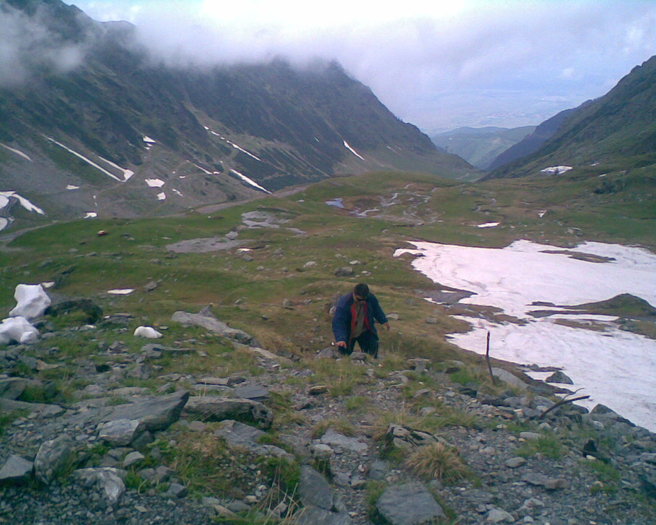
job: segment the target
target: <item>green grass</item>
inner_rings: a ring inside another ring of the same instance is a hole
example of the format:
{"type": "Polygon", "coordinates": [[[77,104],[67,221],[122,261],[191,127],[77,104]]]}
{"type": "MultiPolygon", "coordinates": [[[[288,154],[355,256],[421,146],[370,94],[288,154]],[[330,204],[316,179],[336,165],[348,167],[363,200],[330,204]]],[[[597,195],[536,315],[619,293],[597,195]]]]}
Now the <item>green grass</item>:
{"type": "Polygon", "coordinates": [[[557,435],[552,433],[543,435],[535,439],[530,439],[523,443],[516,451],[517,455],[524,457],[528,457],[540,454],[548,458],[557,459],[563,456],[566,452],[566,448],[562,443],[561,438],[557,435]]]}

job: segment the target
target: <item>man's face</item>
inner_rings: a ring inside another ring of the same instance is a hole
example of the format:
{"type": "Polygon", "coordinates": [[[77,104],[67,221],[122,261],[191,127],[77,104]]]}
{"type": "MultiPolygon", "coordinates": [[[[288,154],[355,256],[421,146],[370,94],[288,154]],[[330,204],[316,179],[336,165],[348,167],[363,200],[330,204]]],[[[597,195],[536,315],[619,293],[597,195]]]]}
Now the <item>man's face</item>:
{"type": "Polygon", "coordinates": [[[354,295],[354,300],[358,302],[362,302],[366,301],[366,298],[360,297],[362,296],[354,295]]]}

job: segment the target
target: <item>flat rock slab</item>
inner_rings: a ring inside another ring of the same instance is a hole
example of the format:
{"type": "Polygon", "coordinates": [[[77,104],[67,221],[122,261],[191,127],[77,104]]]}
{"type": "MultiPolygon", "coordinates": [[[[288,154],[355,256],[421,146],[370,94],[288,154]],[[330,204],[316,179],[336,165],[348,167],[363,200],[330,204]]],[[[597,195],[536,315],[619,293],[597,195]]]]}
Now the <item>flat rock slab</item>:
{"type": "Polygon", "coordinates": [[[253,383],[247,383],[239,386],[235,388],[234,393],[236,397],[258,401],[261,401],[269,398],[270,394],[268,389],[261,385],[253,383]]]}
{"type": "Polygon", "coordinates": [[[166,428],[179,419],[181,413],[189,398],[189,392],[181,391],[169,395],[150,398],[127,404],[114,407],[103,417],[103,421],[108,422],[122,419],[135,420],[139,422],[145,430],[153,431],[162,430],[166,428]]]}
{"type": "Polygon", "coordinates": [[[52,417],[60,415],[65,411],[61,406],[52,404],[34,403],[25,402],[0,398],[0,411],[6,412],[19,411],[26,411],[30,413],[36,413],[42,417],[52,417]]]}
{"type": "Polygon", "coordinates": [[[20,483],[28,481],[31,478],[33,469],[33,463],[17,455],[11,455],[7,460],[0,470],[0,484],[7,483],[20,483]]]}
{"type": "Polygon", "coordinates": [[[243,344],[256,344],[257,342],[252,336],[241,330],[232,328],[225,323],[219,320],[214,317],[203,312],[196,314],[180,311],[176,311],[172,317],[172,321],[180,323],[184,325],[195,325],[204,328],[209,331],[236,341],[243,344]]]}
{"type": "Polygon", "coordinates": [[[328,431],[321,437],[320,442],[324,444],[358,453],[366,452],[367,448],[367,444],[360,441],[356,438],[348,437],[338,433],[332,429],[328,429],[328,431]]]}
{"type": "Polygon", "coordinates": [[[196,396],[189,399],[185,408],[185,414],[194,418],[200,418],[210,421],[221,421],[230,419],[249,423],[253,423],[263,428],[269,428],[273,421],[273,412],[260,402],[246,399],[205,396],[196,396]]]}
{"type": "Polygon", "coordinates": [[[280,448],[273,445],[262,444],[257,441],[266,433],[256,428],[233,420],[221,421],[219,428],[215,431],[215,435],[224,438],[229,445],[235,447],[243,447],[256,454],[262,456],[267,456],[284,457],[289,459],[293,459],[293,455],[280,448]]]}
{"type": "Polygon", "coordinates": [[[317,471],[313,468],[304,464],[301,468],[300,482],[298,488],[299,497],[304,506],[313,506],[326,511],[332,510],[334,501],[332,489],[326,479],[317,471]]]}
{"type": "Polygon", "coordinates": [[[418,525],[431,524],[445,516],[444,511],[424,485],[414,482],[388,487],[383,493],[376,504],[377,512],[391,525],[418,525]]]}
{"type": "Polygon", "coordinates": [[[205,253],[230,249],[244,245],[247,242],[243,241],[232,240],[225,237],[214,237],[210,238],[202,238],[186,240],[171,244],[166,246],[167,250],[177,253],[205,253]]]}

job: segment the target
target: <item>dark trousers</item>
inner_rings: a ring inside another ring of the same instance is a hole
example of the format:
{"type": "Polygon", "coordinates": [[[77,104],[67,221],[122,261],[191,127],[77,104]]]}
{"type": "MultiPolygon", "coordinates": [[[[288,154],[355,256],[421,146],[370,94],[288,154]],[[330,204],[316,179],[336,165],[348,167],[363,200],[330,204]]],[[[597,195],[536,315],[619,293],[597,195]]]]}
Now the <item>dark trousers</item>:
{"type": "Polygon", "coordinates": [[[346,349],[342,349],[342,353],[349,355],[353,352],[356,342],[358,343],[362,351],[376,358],[378,357],[379,340],[378,335],[372,331],[366,331],[356,338],[352,338],[348,341],[348,345],[346,349]]]}

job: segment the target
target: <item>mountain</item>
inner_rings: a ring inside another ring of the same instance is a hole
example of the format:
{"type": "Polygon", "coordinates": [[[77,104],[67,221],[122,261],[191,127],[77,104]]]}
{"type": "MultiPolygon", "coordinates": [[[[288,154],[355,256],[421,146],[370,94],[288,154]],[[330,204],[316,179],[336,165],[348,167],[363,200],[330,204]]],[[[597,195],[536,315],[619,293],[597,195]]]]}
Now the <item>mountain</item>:
{"type": "Polygon", "coordinates": [[[515,128],[487,127],[479,128],[464,127],[431,136],[433,143],[450,153],[456,154],[466,160],[472,165],[484,170],[488,168],[498,155],[521,141],[535,130],[535,126],[526,126],[515,128]]]}
{"type": "Polygon", "coordinates": [[[0,190],[19,194],[52,218],[72,218],[86,215],[127,216],[173,213],[206,203],[245,199],[255,194],[347,173],[359,173],[376,169],[396,169],[425,171],[458,178],[477,173],[461,158],[441,152],[415,126],[398,120],[375,96],[370,89],[349,76],[337,63],[322,63],[298,69],[279,59],[263,64],[204,67],[167,67],[138,43],[136,28],[125,22],[100,23],[58,0],[10,0],[0,5],[3,26],[16,29],[0,38],[15,52],[13,67],[0,72],[0,190]]]}
{"type": "Polygon", "coordinates": [[[523,158],[539,150],[542,145],[557,132],[570,115],[574,113],[577,109],[569,109],[560,112],[534,128],[532,132],[528,134],[519,141],[498,154],[489,164],[487,168],[491,171],[523,158]]]}
{"type": "Polygon", "coordinates": [[[496,169],[488,177],[515,177],[538,173],[546,167],[567,165],[573,167],[598,166],[597,170],[635,168],[656,164],[656,55],[623,77],[614,88],[602,97],[586,103],[564,115],[560,114],[553,118],[562,120],[556,131],[538,149],[524,157],[496,169]]]}

